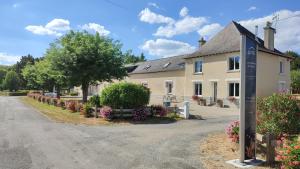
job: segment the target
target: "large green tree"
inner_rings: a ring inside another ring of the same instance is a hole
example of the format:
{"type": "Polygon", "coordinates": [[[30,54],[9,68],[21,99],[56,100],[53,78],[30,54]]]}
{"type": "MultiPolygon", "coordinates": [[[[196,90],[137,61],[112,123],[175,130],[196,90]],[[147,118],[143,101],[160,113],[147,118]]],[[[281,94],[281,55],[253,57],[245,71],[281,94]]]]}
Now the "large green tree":
{"type": "Polygon", "coordinates": [[[139,62],[146,61],[144,54],[142,52],[140,56],[137,56],[132,53],[132,50],[129,50],[127,51],[123,54],[124,63],[126,64],[135,63],[139,62]]]}
{"type": "Polygon", "coordinates": [[[52,58],[53,64],[64,74],[70,85],[77,86],[81,86],[83,94],[82,102],[87,102],[88,90],[89,85],[94,84],[98,82],[111,81],[114,79],[121,79],[127,75],[126,70],[123,65],[123,61],[121,49],[121,45],[118,41],[114,41],[107,37],[101,36],[97,33],[95,34],[91,34],[85,31],[83,32],[78,32],[70,31],[69,33],[61,37],[56,43],[56,47],[61,49],[61,53],[52,58]]]}
{"type": "Polygon", "coordinates": [[[19,88],[19,78],[16,72],[12,71],[9,71],[6,75],[6,76],[3,83],[4,83],[5,90],[6,89],[8,89],[10,91],[17,91],[19,88]]]}
{"type": "Polygon", "coordinates": [[[292,92],[295,93],[300,94],[300,70],[292,70],[291,73],[291,84],[292,92]]]}
{"type": "Polygon", "coordinates": [[[291,51],[287,51],[286,54],[293,57],[295,58],[291,61],[291,70],[300,70],[300,56],[297,52],[291,51]]]}

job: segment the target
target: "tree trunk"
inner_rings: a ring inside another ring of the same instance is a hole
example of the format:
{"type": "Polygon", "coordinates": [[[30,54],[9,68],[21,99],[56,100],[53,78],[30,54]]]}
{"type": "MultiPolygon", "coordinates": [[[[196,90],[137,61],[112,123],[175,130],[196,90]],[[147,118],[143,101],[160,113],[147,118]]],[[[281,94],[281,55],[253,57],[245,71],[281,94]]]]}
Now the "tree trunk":
{"type": "Polygon", "coordinates": [[[60,99],[60,86],[57,86],[56,92],[57,90],[57,99],[60,99]]]}
{"type": "Polygon", "coordinates": [[[87,101],[88,93],[88,89],[89,85],[85,83],[82,83],[82,96],[83,94],[82,99],[83,103],[86,103],[87,101]]]}

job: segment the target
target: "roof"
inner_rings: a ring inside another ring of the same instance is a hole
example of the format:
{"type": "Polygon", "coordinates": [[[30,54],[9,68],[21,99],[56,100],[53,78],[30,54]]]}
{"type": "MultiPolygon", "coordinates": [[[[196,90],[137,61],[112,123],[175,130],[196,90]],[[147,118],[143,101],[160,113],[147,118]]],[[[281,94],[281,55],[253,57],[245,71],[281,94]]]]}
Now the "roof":
{"type": "Polygon", "coordinates": [[[144,62],[140,62],[135,65],[136,67],[137,68],[130,72],[128,73],[130,74],[151,73],[157,72],[161,72],[179,70],[184,70],[185,66],[185,62],[184,58],[188,56],[186,55],[178,55],[180,56],[176,56],[165,58],[154,60],[152,60],[144,62]]]}
{"type": "MultiPolygon", "coordinates": [[[[214,36],[214,37],[201,47],[201,49],[187,56],[186,58],[191,58],[195,57],[212,55],[219,54],[223,53],[236,52],[240,51],[240,35],[242,34],[252,39],[255,39],[255,35],[244,27],[236,22],[233,21],[228,25],[221,31],[214,36]]],[[[274,51],[268,49],[264,47],[264,41],[261,39],[257,37],[258,43],[258,50],[269,53],[282,56],[285,57],[289,57],[276,49],[274,49],[274,51]]]]}

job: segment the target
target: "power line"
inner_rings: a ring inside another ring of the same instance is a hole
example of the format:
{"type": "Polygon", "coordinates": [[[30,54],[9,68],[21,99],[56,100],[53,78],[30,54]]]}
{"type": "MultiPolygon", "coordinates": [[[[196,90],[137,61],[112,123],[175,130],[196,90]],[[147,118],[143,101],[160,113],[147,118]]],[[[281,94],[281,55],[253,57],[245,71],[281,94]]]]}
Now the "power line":
{"type": "Polygon", "coordinates": [[[129,10],[127,8],[121,5],[110,0],[103,0],[106,2],[116,7],[126,10],[129,10]]]}

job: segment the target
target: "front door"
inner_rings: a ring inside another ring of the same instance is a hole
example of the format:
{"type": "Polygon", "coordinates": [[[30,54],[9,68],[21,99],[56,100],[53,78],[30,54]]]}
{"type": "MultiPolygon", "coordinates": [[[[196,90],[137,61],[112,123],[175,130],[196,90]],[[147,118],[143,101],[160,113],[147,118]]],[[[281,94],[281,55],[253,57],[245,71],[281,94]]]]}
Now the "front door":
{"type": "Polygon", "coordinates": [[[216,102],[217,100],[217,82],[213,82],[213,102],[216,102]]]}

